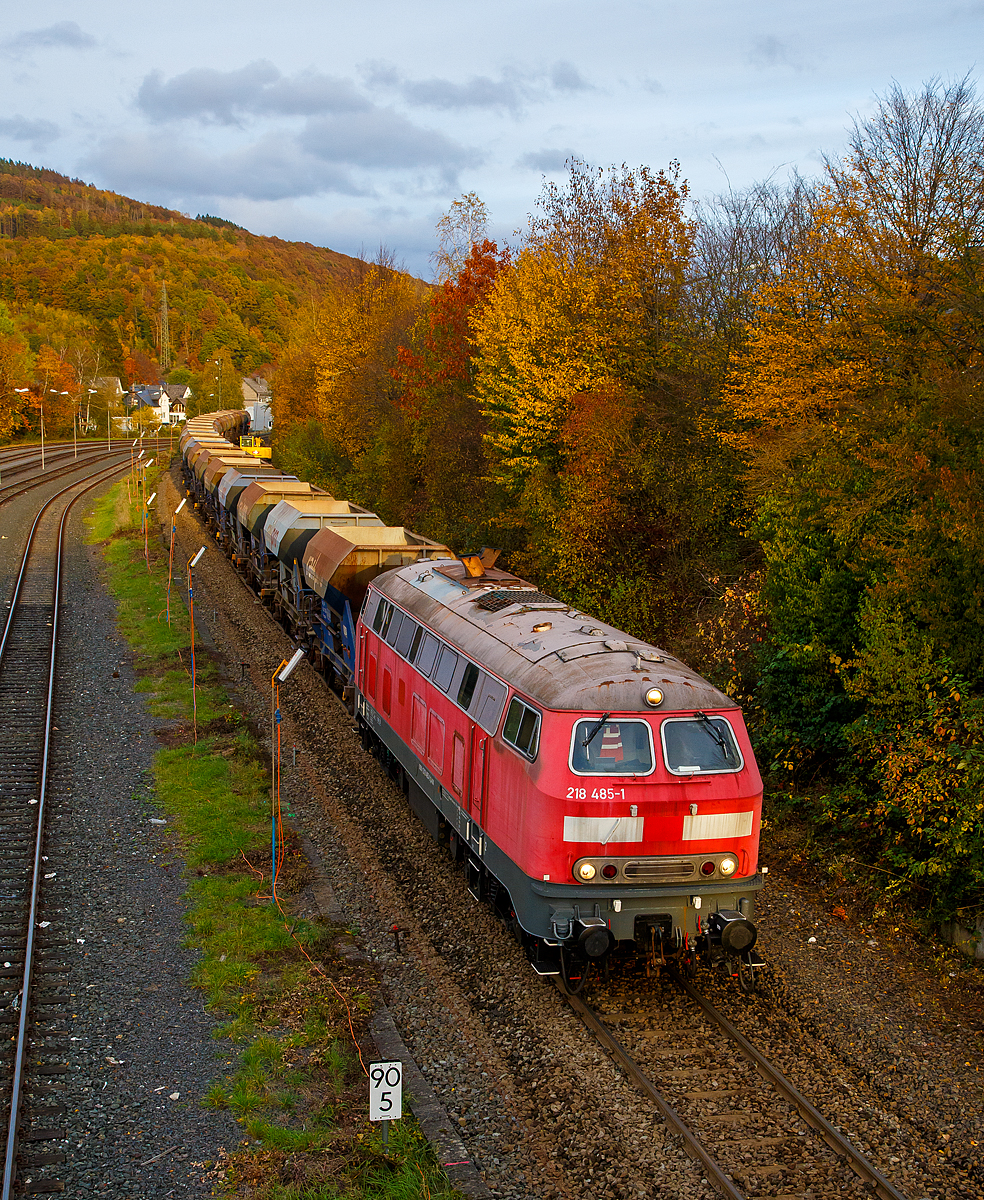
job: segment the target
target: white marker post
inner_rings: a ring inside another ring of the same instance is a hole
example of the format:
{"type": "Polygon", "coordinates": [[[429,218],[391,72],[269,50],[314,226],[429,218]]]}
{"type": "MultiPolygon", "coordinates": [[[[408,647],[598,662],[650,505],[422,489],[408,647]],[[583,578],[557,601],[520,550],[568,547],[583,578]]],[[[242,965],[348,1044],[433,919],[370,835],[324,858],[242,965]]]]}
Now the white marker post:
{"type": "Polygon", "coordinates": [[[381,1133],[384,1153],[388,1147],[389,1127],[388,1122],[400,1119],[402,1115],[402,1062],[383,1062],[370,1064],[369,1072],[370,1086],[370,1095],[369,1118],[371,1122],[384,1122],[381,1133]]]}

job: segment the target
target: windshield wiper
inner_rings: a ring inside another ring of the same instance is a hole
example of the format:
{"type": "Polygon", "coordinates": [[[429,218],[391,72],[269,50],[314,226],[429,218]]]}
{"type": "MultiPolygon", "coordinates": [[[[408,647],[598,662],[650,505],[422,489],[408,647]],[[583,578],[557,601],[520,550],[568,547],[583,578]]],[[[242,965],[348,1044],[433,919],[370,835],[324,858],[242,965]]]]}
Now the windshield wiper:
{"type": "Polygon", "coordinates": [[[611,716],[611,712],[607,712],[602,717],[592,728],[586,737],[582,742],[582,746],[586,748],[599,732],[611,716]]]}
{"type": "Polygon", "coordinates": [[[703,723],[701,727],[709,734],[718,745],[723,752],[725,760],[731,762],[731,753],[724,737],[719,730],[717,730],[708,716],[703,711],[696,711],[695,716],[703,723]]]}

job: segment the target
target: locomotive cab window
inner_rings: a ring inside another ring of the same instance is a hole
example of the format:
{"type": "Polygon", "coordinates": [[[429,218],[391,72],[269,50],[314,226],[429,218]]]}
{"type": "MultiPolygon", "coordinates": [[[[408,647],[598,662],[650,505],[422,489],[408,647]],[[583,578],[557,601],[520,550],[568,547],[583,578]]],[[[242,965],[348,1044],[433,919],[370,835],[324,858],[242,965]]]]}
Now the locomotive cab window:
{"type": "Polygon", "coordinates": [[[512,745],[530,759],[535,759],[537,753],[541,714],[515,697],[510,703],[502,733],[503,740],[512,745]]]}
{"type": "Polygon", "coordinates": [[[581,775],[649,775],[654,769],[652,731],[648,722],[635,719],[601,719],[594,718],[577,721],[574,726],[570,758],[570,767],[573,773],[581,775]]]}
{"type": "Polygon", "coordinates": [[[701,714],[692,718],[669,718],[662,722],[661,735],[666,766],[671,772],[681,775],[738,772],[743,768],[743,760],[730,723],[721,716],[709,717],[701,714]]]}

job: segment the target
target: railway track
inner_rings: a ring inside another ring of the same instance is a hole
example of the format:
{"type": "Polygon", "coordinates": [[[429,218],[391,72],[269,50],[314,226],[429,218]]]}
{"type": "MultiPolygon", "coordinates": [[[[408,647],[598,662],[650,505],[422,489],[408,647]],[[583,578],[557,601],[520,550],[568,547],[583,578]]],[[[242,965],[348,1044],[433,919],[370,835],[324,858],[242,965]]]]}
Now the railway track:
{"type": "Polygon", "coordinates": [[[806,1097],[687,980],[675,975],[676,996],[640,1010],[612,1011],[603,1018],[578,996],[557,988],[608,1054],[653,1103],[719,1194],[731,1200],[767,1196],[777,1200],[818,1200],[875,1195],[881,1200],[906,1199],[845,1135],[818,1112],[806,1097]]]}
{"type": "MultiPolygon", "coordinates": [[[[69,476],[75,471],[80,470],[111,458],[126,455],[128,460],[131,455],[131,442],[116,441],[111,452],[104,445],[95,448],[90,445],[76,459],[71,446],[61,447],[55,452],[48,450],[46,471],[39,473],[40,457],[39,448],[31,447],[24,451],[0,453],[0,505],[16,498],[37,485],[69,476]]],[[[168,452],[165,442],[163,451],[168,452]]]]}
{"type": "Polygon", "coordinates": [[[65,1160],[56,1143],[63,1138],[60,1078],[68,1072],[66,1011],[72,1000],[60,981],[69,968],[68,943],[58,921],[59,895],[58,865],[44,854],[45,803],[49,785],[49,760],[55,710],[62,561],[68,517],[76,501],[120,471],[118,464],[60,490],[40,508],[28,537],[0,643],[0,836],[3,848],[0,869],[0,1109],[5,1140],[2,1200],[18,1193],[51,1193],[63,1190],[59,1181],[37,1173],[65,1160]]]}

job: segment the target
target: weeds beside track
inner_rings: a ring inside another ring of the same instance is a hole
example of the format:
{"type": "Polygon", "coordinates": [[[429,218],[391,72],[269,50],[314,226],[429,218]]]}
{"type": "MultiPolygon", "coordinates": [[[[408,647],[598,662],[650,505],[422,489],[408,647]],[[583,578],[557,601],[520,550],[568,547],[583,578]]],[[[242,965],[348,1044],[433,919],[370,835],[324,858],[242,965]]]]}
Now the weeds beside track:
{"type": "Polygon", "coordinates": [[[216,666],[201,649],[196,664],[198,742],[193,741],[189,622],[180,584],[172,584],[167,623],[167,555],[154,531],[147,566],[139,502],[128,502],[125,484],[100,500],[90,521],[90,540],[102,543],[108,585],[117,599],[119,627],[131,646],[150,712],[165,722],[153,774],[156,799],[175,832],[186,865],[189,941],[200,954],[191,982],[205,993],[207,1006],[226,1021],[219,1031],[242,1047],[234,1072],[214,1083],[202,1102],[232,1111],[247,1139],[212,1168],[216,1193],[270,1200],[449,1197],[455,1195],[412,1118],[396,1123],[385,1155],[367,1114],[363,1043],[377,985],[370,968],[343,958],[339,950],[349,932],[307,915],[299,902],[310,868],[289,830],[277,882],[278,906],[271,904],[269,772],[267,762],[256,739],[219,684],[216,666]]]}

